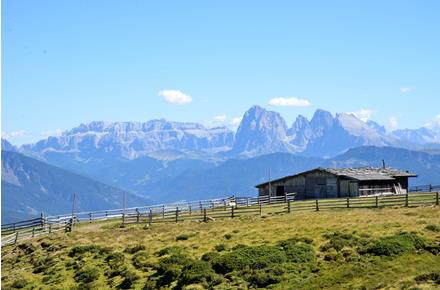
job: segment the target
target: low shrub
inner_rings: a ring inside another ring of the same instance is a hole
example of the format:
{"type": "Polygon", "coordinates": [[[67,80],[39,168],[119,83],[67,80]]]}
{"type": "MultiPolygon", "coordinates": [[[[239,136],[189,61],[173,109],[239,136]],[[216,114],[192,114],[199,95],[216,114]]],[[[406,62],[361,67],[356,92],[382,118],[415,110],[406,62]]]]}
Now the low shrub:
{"type": "Polygon", "coordinates": [[[312,262],[316,260],[315,252],[313,247],[309,244],[304,243],[302,242],[298,242],[298,239],[293,238],[287,240],[281,241],[277,244],[285,251],[289,261],[295,263],[303,263],[312,262]]]}
{"type": "Polygon", "coordinates": [[[32,243],[26,242],[28,243],[19,244],[18,247],[22,252],[26,255],[30,254],[36,251],[37,250],[36,245],[35,247],[32,243]]]}
{"type": "Polygon", "coordinates": [[[438,225],[430,224],[426,226],[425,229],[431,231],[436,232],[440,232],[440,226],[438,225]]]}
{"type": "Polygon", "coordinates": [[[188,234],[182,234],[176,237],[176,241],[182,241],[187,240],[192,236],[188,234]]]}
{"type": "Polygon", "coordinates": [[[131,271],[128,271],[124,273],[124,280],[119,284],[117,288],[120,289],[131,289],[133,285],[135,282],[136,281],[140,279],[140,277],[135,273],[131,271]]]}
{"type": "Polygon", "coordinates": [[[262,246],[248,247],[243,247],[221,255],[212,261],[213,268],[216,272],[224,274],[233,271],[240,271],[248,269],[262,269],[273,264],[283,263],[287,261],[287,257],[284,251],[278,247],[273,246],[261,245],[262,246]]]}
{"type": "Polygon", "coordinates": [[[232,234],[225,234],[224,237],[226,240],[230,240],[233,236],[232,234]]]}
{"type": "Polygon", "coordinates": [[[181,247],[175,246],[171,246],[162,249],[156,252],[155,254],[160,257],[167,255],[180,254],[184,252],[184,251],[181,247]]]}
{"type": "Polygon", "coordinates": [[[201,283],[206,285],[210,283],[215,280],[216,275],[212,269],[210,263],[203,261],[193,261],[188,264],[183,268],[177,284],[178,288],[186,285],[195,284],[199,284],[201,283]]]}
{"type": "Polygon", "coordinates": [[[150,267],[150,263],[148,262],[149,256],[147,252],[145,251],[140,251],[133,255],[132,259],[132,263],[134,267],[138,269],[145,270],[149,267],[150,267]]]}
{"type": "Polygon", "coordinates": [[[134,254],[140,251],[144,251],[146,249],[144,245],[131,245],[127,247],[124,251],[126,253],[130,254],[134,254]]]}
{"type": "Polygon", "coordinates": [[[52,267],[56,264],[56,260],[53,257],[49,256],[44,257],[40,256],[36,256],[38,257],[34,257],[32,263],[34,267],[34,273],[39,273],[43,272],[44,273],[46,272],[52,267]]]}
{"type": "Polygon", "coordinates": [[[27,280],[23,279],[17,279],[19,280],[15,280],[12,284],[11,287],[16,289],[20,289],[25,288],[28,284],[29,282],[27,280]]]}
{"type": "Polygon", "coordinates": [[[108,266],[112,269],[117,269],[123,266],[124,265],[125,257],[122,253],[118,252],[112,252],[106,257],[105,261],[106,261],[108,266]]]}
{"type": "Polygon", "coordinates": [[[219,257],[220,254],[217,252],[208,252],[204,254],[201,258],[202,261],[205,261],[210,262],[214,260],[215,258],[219,257]]]}
{"type": "Polygon", "coordinates": [[[97,268],[89,266],[88,266],[84,268],[80,270],[79,270],[75,276],[75,281],[79,283],[90,283],[99,279],[99,271],[97,268]]]}
{"type": "Polygon", "coordinates": [[[282,274],[285,272],[279,268],[274,268],[276,269],[260,270],[256,271],[250,275],[249,275],[247,280],[248,280],[251,286],[254,286],[258,288],[265,288],[270,285],[279,283],[282,279],[282,274]]]}
{"type": "Polygon", "coordinates": [[[88,253],[93,253],[101,255],[103,255],[108,253],[112,250],[109,248],[100,246],[98,245],[92,244],[90,245],[81,245],[73,247],[70,251],[68,255],[71,257],[73,257],[81,255],[88,253]]]}
{"type": "Polygon", "coordinates": [[[224,244],[219,244],[215,246],[215,250],[218,252],[220,252],[226,250],[226,245],[224,244]]]}
{"type": "Polygon", "coordinates": [[[421,237],[414,233],[408,233],[405,232],[395,235],[381,238],[360,251],[361,254],[369,254],[377,256],[388,256],[399,255],[405,253],[409,253],[424,248],[425,244],[425,238],[421,237]]]}
{"type": "Polygon", "coordinates": [[[435,283],[440,285],[440,272],[430,272],[432,273],[422,274],[415,277],[415,281],[419,283],[427,282],[431,281],[435,283]]]}
{"type": "Polygon", "coordinates": [[[359,245],[360,239],[356,236],[353,235],[349,233],[337,232],[330,232],[332,233],[327,233],[323,236],[328,239],[328,242],[322,245],[321,244],[320,250],[324,252],[333,249],[337,251],[341,250],[345,247],[353,247],[359,245]]]}

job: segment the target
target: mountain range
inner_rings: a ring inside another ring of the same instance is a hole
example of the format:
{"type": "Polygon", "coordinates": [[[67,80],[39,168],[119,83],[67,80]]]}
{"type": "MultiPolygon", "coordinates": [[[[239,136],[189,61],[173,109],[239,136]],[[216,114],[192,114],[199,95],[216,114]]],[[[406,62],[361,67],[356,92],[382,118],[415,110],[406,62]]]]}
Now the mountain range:
{"type": "Polygon", "coordinates": [[[408,129],[389,132],[378,123],[359,119],[354,114],[342,113],[334,115],[324,110],[317,110],[311,119],[299,115],[290,127],[279,113],[253,105],[245,114],[236,132],[226,127],[208,128],[198,123],[172,122],[163,119],[144,122],[91,122],[37,142],[16,147],[2,139],[2,179],[2,196],[4,217],[12,216],[12,212],[24,216],[42,211],[49,213],[62,210],[69,211],[70,203],[67,198],[74,192],[83,192],[85,200],[80,203],[85,210],[118,207],[122,192],[133,192],[132,199],[138,203],[202,199],[235,194],[255,195],[254,185],[268,179],[270,173],[273,178],[320,166],[327,167],[380,166],[382,158],[391,166],[413,171],[419,175],[411,184],[440,183],[440,130],[438,126],[428,126],[417,129],[408,129]]]}

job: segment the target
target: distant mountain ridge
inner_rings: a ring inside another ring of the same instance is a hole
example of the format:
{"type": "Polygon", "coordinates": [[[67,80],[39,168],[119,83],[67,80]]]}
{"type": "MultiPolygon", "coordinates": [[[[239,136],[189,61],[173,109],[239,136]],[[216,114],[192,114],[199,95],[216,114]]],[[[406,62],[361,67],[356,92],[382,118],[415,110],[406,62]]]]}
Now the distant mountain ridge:
{"type": "Polygon", "coordinates": [[[279,113],[267,110],[259,106],[252,106],[244,115],[236,133],[226,127],[208,128],[198,123],[173,122],[162,119],[143,122],[90,122],[64,132],[59,136],[52,136],[34,143],[21,146],[18,150],[23,153],[69,169],[82,171],[86,167],[94,167],[97,163],[105,167],[121,160],[130,160],[146,156],[158,159],[177,158],[197,158],[206,159],[213,158],[250,157],[279,152],[285,152],[318,157],[330,157],[344,152],[351,148],[362,146],[391,146],[411,149],[440,144],[440,126],[423,127],[419,129],[410,129],[398,130],[388,133],[382,125],[370,120],[364,122],[352,114],[344,113],[333,115],[328,111],[317,109],[310,121],[300,114],[290,128],[279,113]]]}
{"type": "MultiPolygon", "coordinates": [[[[1,155],[2,176],[1,185],[2,192],[1,196],[2,202],[2,223],[6,223],[28,218],[39,216],[42,211],[46,215],[66,214],[72,211],[72,194],[76,193],[76,211],[112,209],[113,208],[121,208],[124,191],[117,188],[65,170],[28,157],[16,152],[6,151],[2,150],[1,155]]],[[[127,195],[127,203],[131,206],[150,203],[151,202],[148,198],[136,196],[130,193],[125,191],[127,195]]]]}

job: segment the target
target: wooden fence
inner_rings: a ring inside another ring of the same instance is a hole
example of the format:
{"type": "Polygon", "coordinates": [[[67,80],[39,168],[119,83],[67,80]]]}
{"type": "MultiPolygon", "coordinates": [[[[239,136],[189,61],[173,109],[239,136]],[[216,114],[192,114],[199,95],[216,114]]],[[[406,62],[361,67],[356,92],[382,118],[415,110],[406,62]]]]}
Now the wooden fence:
{"type": "Polygon", "coordinates": [[[77,213],[68,215],[50,216],[6,225],[2,225],[2,246],[26,239],[58,231],[70,231],[74,223],[80,223],[116,219],[122,221],[122,226],[135,223],[151,225],[155,223],[162,223],[179,222],[187,220],[200,221],[207,221],[215,219],[233,218],[242,216],[257,215],[268,212],[289,213],[301,211],[319,211],[332,209],[353,208],[377,208],[393,206],[395,207],[429,205],[439,205],[439,191],[435,192],[426,192],[410,193],[399,195],[354,197],[344,198],[308,200],[294,201],[296,194],[292,193],[274,197],[233,197],[218,199],[187,202],[113,210],[77,213]]]}

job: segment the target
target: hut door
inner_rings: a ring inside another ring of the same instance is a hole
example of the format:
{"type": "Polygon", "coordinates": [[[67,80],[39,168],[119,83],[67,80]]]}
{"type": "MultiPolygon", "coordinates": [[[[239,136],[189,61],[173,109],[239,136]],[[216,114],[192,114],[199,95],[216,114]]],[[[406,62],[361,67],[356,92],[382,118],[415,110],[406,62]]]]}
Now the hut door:
{"type": "Polygon", "coordinates": [[[358,183],[356,182],[350,182],[349,187],[349,195],[350,197],[354,197],[359,196],[358,191],[358,183]]]}
{"type": "Polygon", "coordinates": [[[284,186],[277,186],[276,189],[276,196],[284,196],[285,190],[284,191],[284,186]]]}

